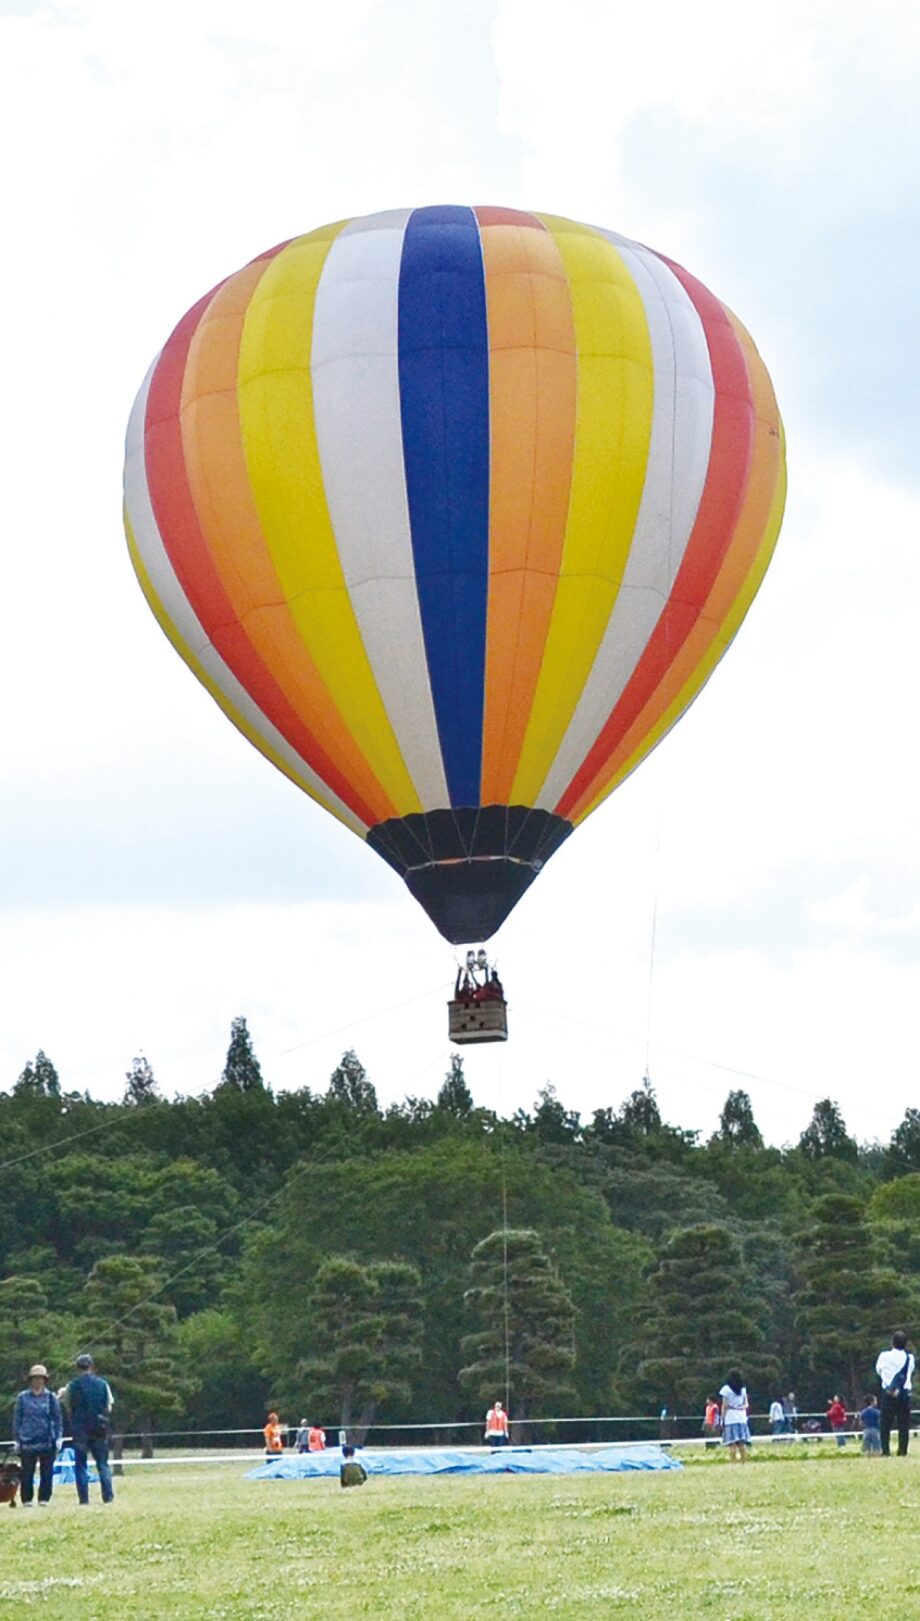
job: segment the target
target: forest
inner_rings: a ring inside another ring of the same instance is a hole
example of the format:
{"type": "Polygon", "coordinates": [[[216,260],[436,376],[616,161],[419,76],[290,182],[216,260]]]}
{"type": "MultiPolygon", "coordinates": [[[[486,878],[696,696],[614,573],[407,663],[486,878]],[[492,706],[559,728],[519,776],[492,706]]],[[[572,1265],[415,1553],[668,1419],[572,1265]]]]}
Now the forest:
{"type": "Polygon", "coordinates": [[[475,1104],[456,1054],[434,1101],[412,1097],[383,1110],[356,1052],[345,1052],[323,1091],[273,1091],[264,1081],[245,1018],[236,1018],[220,1083],[202,1095],[165,1099],[146,1058],[134,1059],[119,1103],[67,1091],[50,1058],[41,1050],[0,1100],[0,1399],[10,1403],[32,1361],[45,1361],[56,1386],[71,1376],[74,1355],[89,1349],[116,1392],[118,1428],[143,1435],[260,1427],[267,1409],[351,1427],[476,1419],[509,1379],[512,1414],[521,1421],[564,1415],[695,1414],[732,1365],[742,1369],[757,1413],[778,1393],[795,1389],[800,1410],[822,1410],[834,1392],[854,1407],[870,1386],[875,1357],[893,1327],[916,1323],[920,1253],[920,1109],[909,1109],[887,1143],[857,1143],[832,1098],[819,1100],[799,1141],[783,1148],[765,1146],[746,1092],[730,1090],[709,1140],[663,1121],[650,1081],[583,1121],[549,1085],[509,1120],[475,1104]]]}

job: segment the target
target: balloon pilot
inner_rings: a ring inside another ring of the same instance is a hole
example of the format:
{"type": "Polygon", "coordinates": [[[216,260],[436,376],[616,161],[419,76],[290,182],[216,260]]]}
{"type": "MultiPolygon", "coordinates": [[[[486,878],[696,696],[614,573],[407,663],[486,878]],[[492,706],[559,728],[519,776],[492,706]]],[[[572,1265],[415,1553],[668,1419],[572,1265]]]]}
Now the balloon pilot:
{"type": "Polygon", "coordinates": [[[467,949],[465,962],[458,965],[453,998],[448,1005],[450,1039],[457,1044],[493,1042],[507,1040],[507,1006],[503,986],[495,966],[490,964],[486,951],[481,947],[467,949]]]}

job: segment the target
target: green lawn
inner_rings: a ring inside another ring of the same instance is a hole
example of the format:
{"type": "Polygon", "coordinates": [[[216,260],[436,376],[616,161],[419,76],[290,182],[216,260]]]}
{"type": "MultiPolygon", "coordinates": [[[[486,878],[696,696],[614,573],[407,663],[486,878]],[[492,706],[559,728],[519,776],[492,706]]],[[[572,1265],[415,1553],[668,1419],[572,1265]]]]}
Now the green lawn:
{"type": "Polygon", "coordinates": [[[466,1617],[475,1616],[670,1617],[677,1621],[772,1621],[920,1616],[920,1567],[915,1556],[920,1489],[920,1457],[876,1462],[826,1448],[729,1468],[721,1455],[666,1474],[575,1478],[517,1477],[372,1480],[362,1489],[343,1493],[336,1482],[247,1482],[235,1466],[136,1469],[118,1482],[115,1505],[77,1510],[72,1488],[60,1488],[49,1511],[0,1511],[0,1617],[32,1609],[46,1621],[151,1621],[164,1617],[268,1621],[288,1616],[466,1617]]]}

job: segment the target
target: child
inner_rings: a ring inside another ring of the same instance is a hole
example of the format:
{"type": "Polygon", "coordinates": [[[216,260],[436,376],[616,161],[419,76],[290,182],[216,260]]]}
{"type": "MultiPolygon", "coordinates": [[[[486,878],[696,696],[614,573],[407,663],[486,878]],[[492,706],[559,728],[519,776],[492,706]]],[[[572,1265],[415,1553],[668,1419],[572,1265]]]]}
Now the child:
{"type": "Polygon", "coordinates": [[[721,1411],[723,1434],[723,1445],[727,1447],[730,1461],[746,1462],[747,1450],[751,1443],[751,1438],[748,1421],[748,1395],[741,1374],[738,1370],[732,1370],[719,1393],[722,1402],[721,1411]]]}
{"type": "Polygon", "coordinates": [[[881,1414],[876,1394],[869,1394],[866,1398],[866,1405],[859,1415],[863,1431],[862,1451],[865,1456],[881,1456],[881,1448],[880,1425],[881,1414]]]}
{"type": "Polygon", "coordinates": [[[354,1456],[354,1446],[346,1444],[342,1446],[343,1461],[340,1467],[340,1483],[343,1488],[362,1485],[367,1479],[367,1473],[362,1464],[357,1461],[354,1456]]]}

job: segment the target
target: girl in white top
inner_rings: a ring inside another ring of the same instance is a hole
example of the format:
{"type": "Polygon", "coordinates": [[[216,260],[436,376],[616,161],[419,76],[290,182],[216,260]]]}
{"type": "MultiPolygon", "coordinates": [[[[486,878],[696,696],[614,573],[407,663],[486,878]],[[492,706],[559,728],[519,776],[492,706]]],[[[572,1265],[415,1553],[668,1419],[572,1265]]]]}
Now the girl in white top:
{"type": "Polygon", "coordinates": [[[748,1423],[748,1396],[740,1372],[732,1370],[720,1390],[723,1433],[723,1443],[729,1449],[729,1460],[745,1462],[751,1438],[748,1423]]]}

